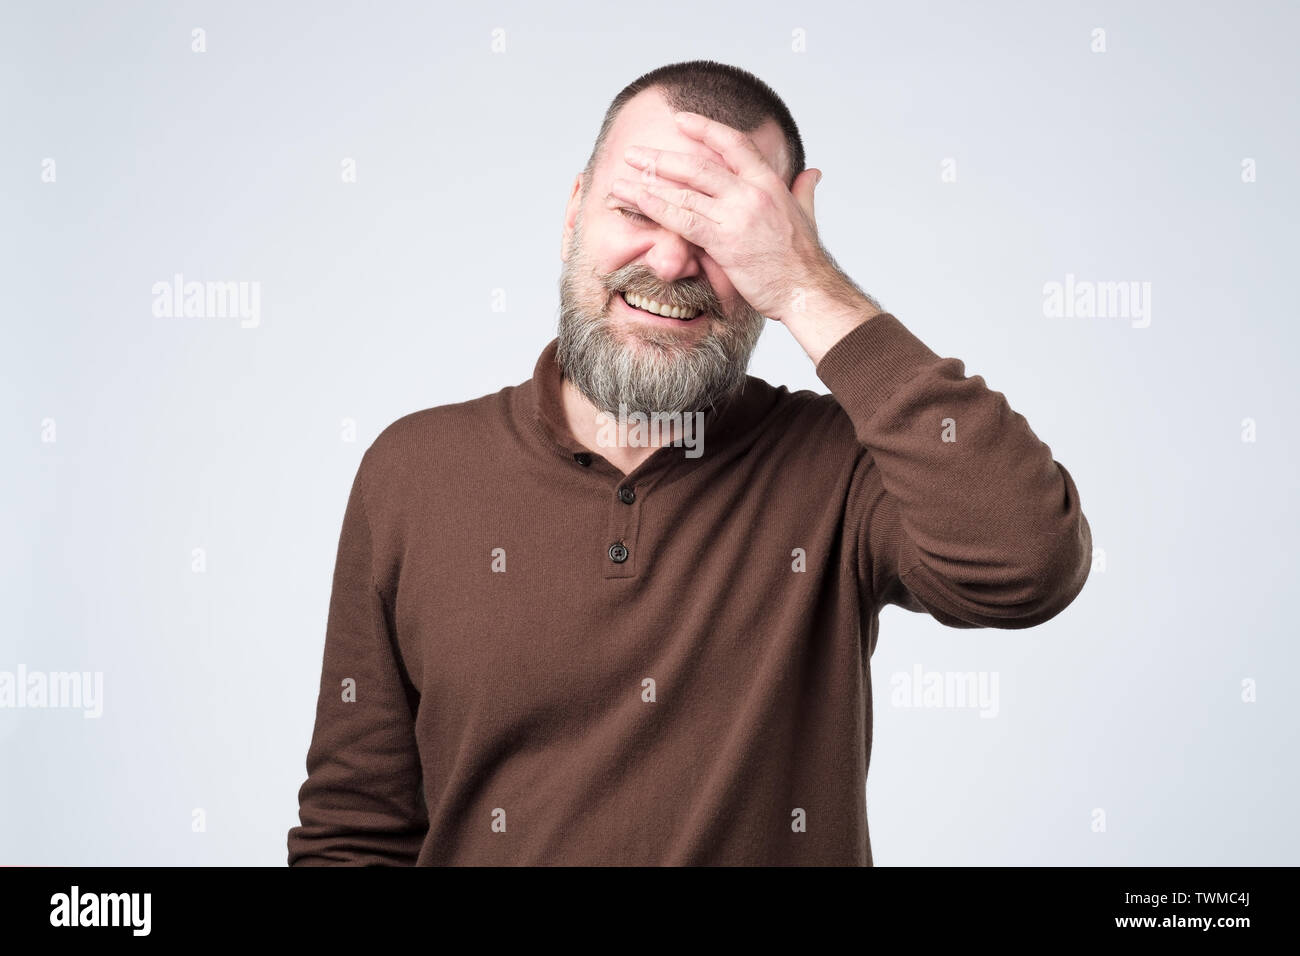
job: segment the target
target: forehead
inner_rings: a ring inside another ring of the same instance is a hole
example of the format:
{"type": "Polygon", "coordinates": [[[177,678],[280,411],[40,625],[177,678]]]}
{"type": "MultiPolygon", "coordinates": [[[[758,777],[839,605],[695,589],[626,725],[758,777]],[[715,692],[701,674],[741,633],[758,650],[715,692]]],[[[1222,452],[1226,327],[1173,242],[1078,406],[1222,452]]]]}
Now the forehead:
{"type": "MultiPolygon", "coordinates": [[[[634,175],[640,171],[627,164],[622,156],[627,146],[636,145],[703,156],[725,166],[726,162],[721,154],[699,140],[685,134],[676,125],[672,109],[659,91],[653,88],[641,92],[626,103],[610,131],[607,150],[601,162],[610,178],[634,175]]],[[[787,171],[784,155],[784,137],[778,124],[773,120],[769,120],[748,134],[770,165],[785,178],[787,171]]]]}

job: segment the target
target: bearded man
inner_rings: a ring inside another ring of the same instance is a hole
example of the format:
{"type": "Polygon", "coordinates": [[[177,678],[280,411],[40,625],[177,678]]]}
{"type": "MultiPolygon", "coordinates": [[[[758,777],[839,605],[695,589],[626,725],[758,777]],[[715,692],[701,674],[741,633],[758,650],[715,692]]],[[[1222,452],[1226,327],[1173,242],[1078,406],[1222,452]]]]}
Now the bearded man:
{"type": "Polygon", "coordinates": [[[709,60],[661,67],[628,85],[609,107],[587,166],[575,178],[563,222],[559,332],[540,354],[531,379],[474,400],[412,412],[385,428],[363,454],[347,505],[336,558],[314,731],[288,848],[290,865],[836,865],[872,865],[865,796],[872,727],[871,667],[881,609],[891,603],[956,628],[1029,628],[1055,617],[1078,596],[1090,571],[1091,536],[1072,477],[999,393],[931,349],[844,273],[817,237],[813,193],[821,171],[807,168],[799,132],[783,101],[751,73],[709,60]],[[793,334],[830,394],[777,387],[746,373],[755,344],[769,323],[793,334]]]}

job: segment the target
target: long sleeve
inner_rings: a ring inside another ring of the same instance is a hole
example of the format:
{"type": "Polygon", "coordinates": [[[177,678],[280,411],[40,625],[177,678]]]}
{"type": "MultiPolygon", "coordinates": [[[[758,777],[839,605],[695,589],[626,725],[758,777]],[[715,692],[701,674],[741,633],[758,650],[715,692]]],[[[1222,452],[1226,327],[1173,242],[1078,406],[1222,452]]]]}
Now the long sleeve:
{"type": "Polygon", "coordinates": [[[857,543],[859,583],[866,599],[880,606],[892,603],[956,627],[1028,628],[1052,618],[1071,603],[1084,586],[1091,564],[1091,534],[1073,479],[1000,392],[989,389],[981,376],[966,377],[962,361],[938,356],[891,314],[881,313],[847,334],[822,357],[816,372],[849,417],[857,437],[869,454],[861,456],[851,489],[846,531],[857,543]]]}
{"type": "Polygon", "coordinates": [[[364,494],[368,452],[358,470],[345,511],[333,578],[314,730],[306,760],[307,777],[299,792],[301,825],[291,828],[287,840],[289,865],[414,865],[428,828],[413,722],[415,692],[402,668],[387,609],[373,572],[373,543],[364,494]]]}

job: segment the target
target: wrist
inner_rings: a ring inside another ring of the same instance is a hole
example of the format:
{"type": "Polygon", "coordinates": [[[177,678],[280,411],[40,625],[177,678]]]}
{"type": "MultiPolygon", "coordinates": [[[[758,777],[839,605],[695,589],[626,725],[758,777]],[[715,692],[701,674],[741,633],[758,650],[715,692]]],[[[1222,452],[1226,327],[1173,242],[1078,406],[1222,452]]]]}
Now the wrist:
{"type": "Polygon", "coordinates": [[[776,318],[784,324],[816,365],[830,348],[850,332],[883,311],[873,300],[844,277],[811,282],[805,288],[797,289],[790,310],[776,318]]]}

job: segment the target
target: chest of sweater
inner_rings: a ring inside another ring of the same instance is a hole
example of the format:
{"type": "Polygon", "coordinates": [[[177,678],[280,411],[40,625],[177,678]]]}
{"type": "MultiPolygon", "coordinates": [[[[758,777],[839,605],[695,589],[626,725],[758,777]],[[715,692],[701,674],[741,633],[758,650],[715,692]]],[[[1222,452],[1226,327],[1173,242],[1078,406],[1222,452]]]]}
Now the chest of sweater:
{"type": "MultiPolygon", "coordinates": [[[[726,476],[705,473],[640,484],[628,480],[556,486],[547,482],[501,494],[466,494],[456,510],[410,511],[392,605],[401,659],[420,696],[417,720],[422,754],[433,774],[448,775],[472,752],[474,760],[561,762],[566,749],[590,772],[590,741],[605,738],[611,761],[633,741],[698,740],[702,727],[721,734],[741,720],[751,724],[747,732],[781,747],[806,694],[825,691],[827,679],[846,681],[839,702],[849,716],[860,711],[863,664],[857,626],[859,609],[843,538],[843,504],[831,489],[782,487],[760,470],[731,469],[726,476]]],[[[555,766],[537,766],[531,773],[556,773],[555,766]]]]}

